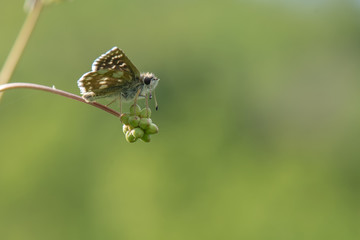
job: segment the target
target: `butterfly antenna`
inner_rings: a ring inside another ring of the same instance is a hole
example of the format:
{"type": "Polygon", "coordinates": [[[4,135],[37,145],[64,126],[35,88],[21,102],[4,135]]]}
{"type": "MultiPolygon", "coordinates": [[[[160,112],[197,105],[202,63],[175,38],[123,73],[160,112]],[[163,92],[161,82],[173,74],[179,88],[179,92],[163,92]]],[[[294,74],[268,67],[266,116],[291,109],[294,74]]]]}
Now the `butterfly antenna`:
{"type": "Polygon", "coordinates": [[[154,91],[154,97],[156,112],[158,109],[158,105],[156,97],[155,90],[154,91]]]}

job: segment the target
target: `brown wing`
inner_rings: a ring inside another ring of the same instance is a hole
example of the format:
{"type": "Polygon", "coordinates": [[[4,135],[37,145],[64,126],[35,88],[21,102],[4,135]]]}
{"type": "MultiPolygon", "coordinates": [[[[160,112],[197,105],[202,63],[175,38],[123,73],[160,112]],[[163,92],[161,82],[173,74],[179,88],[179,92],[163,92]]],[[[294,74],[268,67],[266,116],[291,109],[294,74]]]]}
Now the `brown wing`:
{"type": "Polygon", "coordinates": [[[140,74],[140,73],[133,63],[129,60],[123,51],[117,47],[113,47],[113,48],[95,60],[92,66],[92,70],[93,72],[98,71],[104,69],[119,71],[130,74],[133,79],[139,78],[140,74]]]}
{"type": "Polygon", "coordinates": [[[100,70],[96,72],[89,72],[84,74],[78,81],[78,86],[80,89],[81,94],[91,93],[95,96],[99,97],[103,96],[106,97],[106,95],[113,93],[116,89],[120,89],[130,81],[130,76],[125,74],[124,72],[111,70],[100,70]]]}

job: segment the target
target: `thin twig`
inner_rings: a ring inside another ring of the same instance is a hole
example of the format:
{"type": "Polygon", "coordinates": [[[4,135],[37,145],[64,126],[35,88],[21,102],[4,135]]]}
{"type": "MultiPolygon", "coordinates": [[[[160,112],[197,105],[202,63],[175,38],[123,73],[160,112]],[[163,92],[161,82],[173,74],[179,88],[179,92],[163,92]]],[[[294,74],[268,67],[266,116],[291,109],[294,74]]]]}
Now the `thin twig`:
{"type": "Polygon", "coordinates": [[[107,112],[117,117],[120,117],[120,113],[104,105],[100,104],[96,102],[86,102],[84,99],[77,95],[64,91],[49,87],[43,85],[28,83],[10,83],[6,84],[0,85],[0,93],[3,91],[11,89],[20,88],[27,88],[45,91],[63,96],[72,99],[91,105],[107,112]]]}
{"type": "MultiPolygon", "coordinates": [[[[33,9],[29,12],[25,21],[13,46],[7,58],[0,74],[0,84],[8,83],[22,54],[32,33],[37,21],[43,6],[42,1],[36,1],[33,9]]],[[[0,98],[1,100],[2,93],[0,93],[0,98]]]]}

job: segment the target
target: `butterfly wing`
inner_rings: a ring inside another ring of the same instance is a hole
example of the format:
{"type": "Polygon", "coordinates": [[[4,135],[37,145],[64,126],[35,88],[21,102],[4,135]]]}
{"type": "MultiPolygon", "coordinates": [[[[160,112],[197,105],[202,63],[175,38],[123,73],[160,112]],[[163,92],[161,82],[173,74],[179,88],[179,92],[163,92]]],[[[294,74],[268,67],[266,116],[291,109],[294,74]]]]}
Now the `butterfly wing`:
{"type": "Polygon", "coordinates": [[[114,70],[121,71],[125,73],[128,73],[134,80],[140,77],[140,73],[133,63],[129,60],[123,51],[117,47],[113,47],[113,48],[95,60],[92,66],[92,71],[96,71],[104,69],[114,70]]]}
{"type": "Polygon", "coordinates": [[[120,93],[122,88],[128,83],[129,79],[124,77],[124,73],[120,71],[108,70],[104,71],[101,70],[96,72],[89,72],[84,74],[78,81],[78,86],[83,97],[87,100],[92,101],[98,98],[107,97],[120,93]]]}
{"type": "Polygon", "coordinates": [[[81,93],[86,100],[93,101],[94,99],[111,96],[111,95],[118,94],[131,85],[135,83],[134,81],[139,78],[140,74],[137,69],[126,56],[123,51],[116,47],[115,47],[110,50],[95,60],[92,66],[92,71],[85,74],[78,80],[78,84],[81,93]]]}

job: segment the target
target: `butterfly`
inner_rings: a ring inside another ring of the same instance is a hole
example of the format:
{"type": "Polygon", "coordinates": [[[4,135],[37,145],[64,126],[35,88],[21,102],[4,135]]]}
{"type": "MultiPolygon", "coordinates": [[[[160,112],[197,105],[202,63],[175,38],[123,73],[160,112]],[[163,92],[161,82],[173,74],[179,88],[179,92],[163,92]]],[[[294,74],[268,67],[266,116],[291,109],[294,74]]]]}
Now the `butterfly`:
{"type": "Polygon", "coordinates": [[[147,73],[140,73],[133,63],[131,62],[122,50],[117,47],[113,47],[113,48],[95,60],[92,65],[92,71],[85,73],[77,82],[83,99],[88,102],[91,102],[101,98],[114,98],[115,101],[118,97],[121,100],[128,101],[134,100],[135,104],[138,98],[151,98],[151,94],[155,89],[158,84],[159,80],[153,73],[145,72],[147,73]]]}

